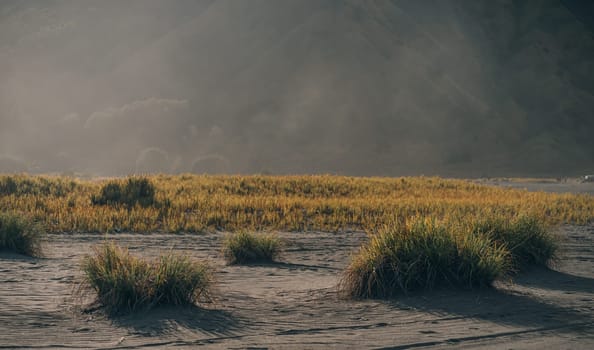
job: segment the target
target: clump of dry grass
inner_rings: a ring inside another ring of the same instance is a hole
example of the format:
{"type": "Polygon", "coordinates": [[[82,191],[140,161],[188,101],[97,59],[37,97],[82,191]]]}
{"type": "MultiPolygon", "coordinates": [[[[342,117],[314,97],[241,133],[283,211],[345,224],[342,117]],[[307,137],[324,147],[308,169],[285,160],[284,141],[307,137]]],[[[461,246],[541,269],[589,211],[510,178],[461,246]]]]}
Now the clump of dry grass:
{"type": "Polygon", "coordinates": [[[38,256],[42,255],[41,240],[45,232],[39,224],[35,224],[21,216],[13,213],[0,213],[0,250],[6,250],[30,256],[38,256]]]}
{"type": "Polygon", "coordinates": [[[355,255],[343,275],[340,285],[342,292],[349,297],[360,298],[384,298],[419,290],[424,290],[439,286],[473,287],[490,285],[495,279],[505,274],[508,270],[509,252],[502,246],[495,243],[487,236],[475,235],[463,235],[450,232],[447,226],[430,219],[414,218],[407,221],[384,227],[370,237],[370,241],[360,249],[359,253],[355,255]]]}
{"type": "Polygon", "coordinates": [[[192,304],[209,299],[212,280],[212,268],[206,263],[192,260],[185,256],[176,255],[171,253],[160,257],[154,261],[148,261],[130,255],[127,249],[120,248],[115,243],[105,243],[93,248],[93,254],[85,257],[81,268],[85,275],[81,290],[90,290],[96,293],[98,302],[110,313],[117,314],[132,312],[139,309],[148,309],[157,305],[183,305],[192,304]]]}
{"type": "Polygon", "coordinates": [[[558,239],[548,231],[546,227],[541,221],[536,218],[531,216],[522,215],[511,219],[498,216],[487,216],[476,221],[471,224],[471,232],[475,234],[486,235],[491,239],[504,245],[510,252],[514,268],[521,269],[531,265],[538,265],[545,266],[555,259],[559,248],[558,239]]]}
{"type": "Polygon", "coordinates": [[[364,298],[389,297],[414,290],[431,288],[444,285],[470,287],[490,285],[495,279],[532,265],[546,265],[557,257],[558,245],[557,239],[548,231],[546,225],[536,217],[524,215],[506,216],[492,213],[479,216],[453,216],[441,219],[416,217],[406,221],[398,221],[394,224],[385,226],[378,230],[353,258],[342,277],[341,288],[347,296],[364,298]]]}
{"type": "Polygon", "coordinates": [[[280,238],[274,234],[239,232],[228,235],[223,243],[223,254],[228,264],[241,264],[261,262],[273,262],[280,254],[282,243],[280,238]]]}

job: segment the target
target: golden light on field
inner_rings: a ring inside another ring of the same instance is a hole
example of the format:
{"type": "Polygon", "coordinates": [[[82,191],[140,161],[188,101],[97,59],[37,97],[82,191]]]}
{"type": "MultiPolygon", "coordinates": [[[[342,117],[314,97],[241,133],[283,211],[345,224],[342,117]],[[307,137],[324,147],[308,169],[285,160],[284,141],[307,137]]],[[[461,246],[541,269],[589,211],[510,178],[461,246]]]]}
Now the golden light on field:
{"type": "Polygon", "coordinates": [[[101,205],[93,204],[92,199],[108,181],[124,183],[127,179],[83,180],[61,177],[17,175],[0,177],[0,210],[19,212],[44,223],[50,232],[198,232],[210,230],[226,230],[233,231],[242,229],[263,230],[314,231],[371,230],[380,225],[405,217],[419,215],[443,218],[489,215],[513,216],[527,214],[535,216],[550,224],[571,223],[582,224],[594,221],[594,197],[586,195],[532,192],[481,185],[468,181],[426,177],[378,178],[327,176],[206,176],[188,175],[170,176],[160,175],[147,177],[155,188],[155,202],[147,206],[101,205]]]}

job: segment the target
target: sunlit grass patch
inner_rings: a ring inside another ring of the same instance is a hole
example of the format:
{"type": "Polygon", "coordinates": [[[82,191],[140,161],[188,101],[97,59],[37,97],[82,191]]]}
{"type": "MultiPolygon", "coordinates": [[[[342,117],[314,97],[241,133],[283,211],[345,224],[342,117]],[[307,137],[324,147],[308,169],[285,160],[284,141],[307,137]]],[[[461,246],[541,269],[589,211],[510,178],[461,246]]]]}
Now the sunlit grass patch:
{"type": "Polygon", "coordinates": [[[30,256],[40,256],[42,252],[41,245],[41,241],[44,231],[40,225],[31,222],[25,218],[19,215],[11,213],[0,213],[0,250],[6,250],[30,256]]]}
{"type": "Polygon", "coordinates": [[[426,290],[441,286],[472,287],[488,286],[497,278],[505,274],[508,269],[509,254],[506,248],[495,243],[488,236],[474,235],[459,235],[449,231],[447,225],[438,223],[434,220],[419,218],[414,219],[384,227],[370,237],[370,241],[361,248],[345,271],[340,284],[341,291],[347,296],[357,298],[382,298],[391,297],[417,290],[426,290]]]}
{"type": "Polygon", "coordinates": [[[586,195],[535,192],[481,185],[470,181],[424,177],[387,178],[327,176],[200,176],[186,175],[159,175],[101,180],[74,180],[68,178],[20,175],[16,176],[0,176],[0,210],[17,211],[42,222],[49,232],[185,232],[224,231],[312,231],[339,232],[347,230],[373,230],[398,218],[420,215],[442,219],[453,216],[464,217],[496,214],[505,217],[512,217],[519,213],[529,214],[548,224],[570,223],[575,224],[594,223],[594,196],[586,195]]]}
{"type": "Polygon", "coordinates": [[[472,224],[471,229],[474,234],[487,235],[494,241],[505,245],[510,252],[514,268],[521,269],[531,265],[539,265],[544,266],[555,259],[559,248],[558,239],[548,231],[545,225],[535,217],[522,215],[514,218],[507,218],[495,216],[487,217],[480,219],[472,224]]]}
{"type": "Polygon", "coordinates": [[[192,260],[188,257],[171,253],[164,255],[153,261],[149,261],[130,255],[127,249],[122,248],[113,243],[104,243],[93,248],[93,254],[85,257],[82,263],[82,269],[84,273],[83,290],[93,290],[97,295],[97,300],[109,313],[116,314],[131,312],[141,309],[147,309],[159,305],[186,305],[208,300],[210,296],[210,289],[212,282],[212,269],[207,263],[192,260]]]}
{"type": "Polygon", "coordinates": [[[242,264],[260,262],[273,262],[280,254],[282,243],[281,239],[276,234],[242,232],[239,232],[228,235],[223,242],[223,254],[228,264],[242,264]]]}

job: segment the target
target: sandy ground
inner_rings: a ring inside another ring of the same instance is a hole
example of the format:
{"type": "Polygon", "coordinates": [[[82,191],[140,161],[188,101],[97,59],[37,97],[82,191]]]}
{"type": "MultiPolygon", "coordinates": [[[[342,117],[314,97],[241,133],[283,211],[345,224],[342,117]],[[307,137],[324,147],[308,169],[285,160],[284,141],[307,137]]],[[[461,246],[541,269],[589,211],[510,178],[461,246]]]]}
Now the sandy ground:
{"type": "Polygon", "coordinates": [[[99,311],[82,313],[78,305],[81,301],[72,297],[72,291],[80,274],[78,268],[81,257],[89,251],[91,245],[101,242],[105,235],[51,235],[46,246],[47,256],[39,260],[8,253],[0,253],[0,348],[122,348],[229,348],[233,349],[298,348],[372,348],[395,349],[422,348],[565,349],[594,349],[594,227],[563,226],[557,230],[563,238],[563,253],[554,269],[534,269],[518,276],[512,281],[498,282],[495,289],[466,291],[439,290],[389,301],[362,301],[342,300],[337,296],[336,287],[341,270],[347,263],[350,256],[366,238],[363,233],[282,233],[289,243],[281,264],[254,266],[225,266],[218,253],[223,234],[189,235],[111,235],[107,237],[131,248],[132,253],[150,257],[170,249],[184,252],[194,257],[210,259],[218,269],[217,299],[212,303],[201,307],[161,308],[131,316],[109,319],[99,311]]]}
{"type": "Polygon", "coordinates": [[[491,185],[520,189],[525,189],[529,191],[539,191],[561,193],[581,193],[594,195],[594,182],[583,182],[581,178],[563,178],[555,182],[550,180],[544,181],[535,181],[525,182],[511,181],[503,179],[486,179],[476,180],[476,182],[491,185]]]}

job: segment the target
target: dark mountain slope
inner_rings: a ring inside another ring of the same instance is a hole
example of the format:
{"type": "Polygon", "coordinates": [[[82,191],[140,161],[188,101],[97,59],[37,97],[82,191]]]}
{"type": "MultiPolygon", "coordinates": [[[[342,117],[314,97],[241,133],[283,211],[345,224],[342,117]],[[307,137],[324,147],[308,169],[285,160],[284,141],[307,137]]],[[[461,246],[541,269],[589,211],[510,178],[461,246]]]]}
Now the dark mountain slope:
{"type": "Polygon", "coordinates": [[[61,171],[67,169],[107,174],[132,172],[137,169],[165,171],[296,172],[335,172],[353,174],[393,175],[418,173],[466,176],[495,175],[565,175],[594,169],[594,40],[584,7],[577,0],[529,2],[513,1],[365,1],[272,0],[214,1],[130,1],[124,6],[119,1],[5,1],[0,7],[0,122],[0,154],[26,163],[35,171],[61,171]]]}

